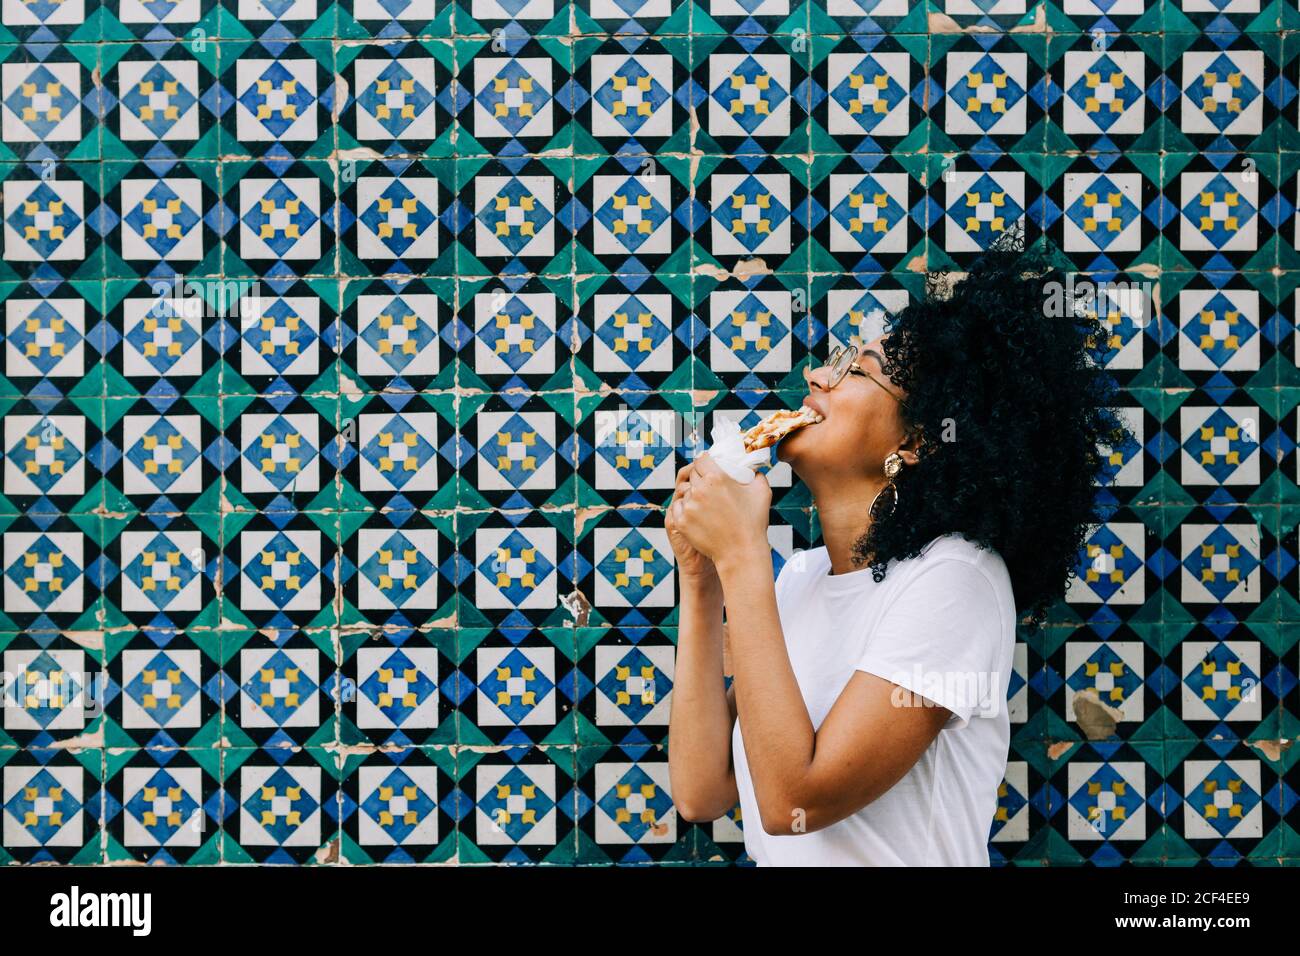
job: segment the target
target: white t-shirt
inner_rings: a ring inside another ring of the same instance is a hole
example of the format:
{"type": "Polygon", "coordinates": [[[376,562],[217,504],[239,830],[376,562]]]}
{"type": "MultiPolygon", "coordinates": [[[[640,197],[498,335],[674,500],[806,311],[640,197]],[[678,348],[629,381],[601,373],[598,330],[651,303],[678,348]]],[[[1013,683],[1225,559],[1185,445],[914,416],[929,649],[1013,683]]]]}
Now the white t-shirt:
{"type": "Polygon", "coordinates": [[[889,791],[850,816],[815,832],[774,836],[763,831],[746,758],[740,718],[733,727],[732,744],[746,850],[758,865],[832,866],[877,865],[989,866],[987,846],[1009,749],[1010,727],[1006,696],[1014,649],[1016,616],[1010,578],[1002,557],[954,533],[933,539],[919,557],[890,563],[884,581],[875,583],[869,566],[832,576],[825,546],[795,555],[784,564],[776,582],[778,608],[787,651],[814,729],[819,727],[856,669],[872,673],[950,709],[954,714],[913,767],[889,791]]]}

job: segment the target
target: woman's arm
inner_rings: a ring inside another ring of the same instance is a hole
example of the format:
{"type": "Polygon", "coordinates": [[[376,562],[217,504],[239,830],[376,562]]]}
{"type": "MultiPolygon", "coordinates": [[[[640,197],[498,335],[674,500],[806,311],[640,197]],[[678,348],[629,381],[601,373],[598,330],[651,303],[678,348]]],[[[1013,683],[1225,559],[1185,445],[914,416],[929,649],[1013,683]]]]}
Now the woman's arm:
{"type": "Polygon", "coordinates": [[[711,821],[724,815],[739,801],[730,750],[733,721],[723,674],[722,588],[715,573],[709,580],[683,579],[679,631],[669,727],[669,766],[673,800],[682,819],[697,822],[711,821]]]}
{"type": "MultiPolygon", "coordinates": [[[[724,683],[724,628],[721,584],[712,561],[696,552],[687,542],[669,514],[664,523],[677,560],[677,573],[680,591],[678,642],[670,707],[669,764],[672,798],[680,816],[687,821],[703,822],[719,818],[739,800],[730,753],[734,713],[731,696],[724,683]]],[[[689,480],[691,466],[679,470],[674,502],[689,480]]]]}
{"type": "Polygon", "coordinates": [[[897,707],[896,684],[860,670],[853,675],[819,728],[815,732],[788,656],[777,609],[771,564],[765,542],[749,544],[720,559],[718,569],[728,611],[737,712],[744,729],[746,757],[765,833],[785,835],[816,831],[850,816],[889,790],[917,761],[941,729],[951,712],[939,706],[897,707]]]}
{"type": "Polygon", "coordinates": [[[919,758],[940,730],[951,713],[942,707],[897,707],[894,684],[873,675],[857,671],[850,679],[821,726],[815,732],[788,656],[778,612],[766,525],[771,492],[762,476],[743,486],[728,477],[704,455],[696,461],[689,479],[691,494],[676,496],[668,516],[699,552],[712,557],[725,598],[737,713],[744,733],[746,758],[765,832],[786,835],[822,829],[859,810],[892,787],[919,758]]]}

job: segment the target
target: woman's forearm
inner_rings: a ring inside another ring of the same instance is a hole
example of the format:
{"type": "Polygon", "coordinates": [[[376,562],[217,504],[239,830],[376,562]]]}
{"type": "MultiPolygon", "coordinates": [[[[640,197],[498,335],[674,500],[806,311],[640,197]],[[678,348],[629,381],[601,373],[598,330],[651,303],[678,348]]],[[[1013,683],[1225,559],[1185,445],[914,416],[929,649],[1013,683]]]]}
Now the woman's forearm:
{"type": "Polygon", "coordinates": [[[772,833],[798,833],[800,788],[813,756],[816,735],[786,649],[776,598],[773,571],[766,544],[737,552],[733,559],[719,566],[732,645],[731,656],[738,718],[744,734],[746,759],[765,831],[772,833]]]}
{"type": "Polygon", "coordinates": [[[670,712],[669,743],[669,765],[673,799],[680,815],[689,820],[717,819],[734,805],[730,772],[731,715],[724,684],[722,590],[717,575],[681,575],[678,638],[670,712]]]}

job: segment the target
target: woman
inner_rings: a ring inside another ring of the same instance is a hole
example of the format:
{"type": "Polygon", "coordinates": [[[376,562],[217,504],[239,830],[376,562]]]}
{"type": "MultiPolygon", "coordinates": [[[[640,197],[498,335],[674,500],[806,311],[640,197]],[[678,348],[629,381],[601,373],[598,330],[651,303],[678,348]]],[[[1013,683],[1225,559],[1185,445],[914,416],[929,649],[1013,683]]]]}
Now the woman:
{"type": "Polygon", "coordinates": [[[677,559],[681,591],[679,641],[670,720],[670,771],[673,799],[683,819],[709,822],[741,804],[746,850],[759,865],[989,865],[987,845],[1011,737],[1005,698],[1018,616],[1035,628],[1064,593],[1091,521],[1103,443],[1119,449],[1128,435],[1105,404],[1113,386],[1091,353],[1106,346],[1106,332],[1094,313],[1052,315],[1048,297],[1066,286],[1063,274],[1036,258],[1000,250],[985,254],[946,299],[932,279],[926,296],[889,320],[885,334],[806,375],[809,406],[823,418],[785,437],[776,449],[813,495],[824,545],[787,560],[775,582],[766,531],[772,491],[762,476],[745,485],[730,478],[705,454],[681,471],[664,523],[677,559]],[[728,690],[723,679],[724,627],[734,678],[728,690]]]}

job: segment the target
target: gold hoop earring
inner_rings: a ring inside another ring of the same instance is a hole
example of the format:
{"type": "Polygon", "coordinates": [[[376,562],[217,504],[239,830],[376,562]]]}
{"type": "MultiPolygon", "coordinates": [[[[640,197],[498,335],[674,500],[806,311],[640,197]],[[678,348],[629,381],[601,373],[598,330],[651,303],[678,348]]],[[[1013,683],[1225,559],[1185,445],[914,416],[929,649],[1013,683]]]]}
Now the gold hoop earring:
{"type": "Polygon", "coordinates": [[[891,490],[893,499],[890,514],[898,506],[898,492],[895,480],[898,474],[902,471],[904,460],[898,452],[890,454],[885,460],[884,469],[888,484],[874,497],[868,510],[874,521],[876,505],[881,495],[886,489],[891,490]]]}

